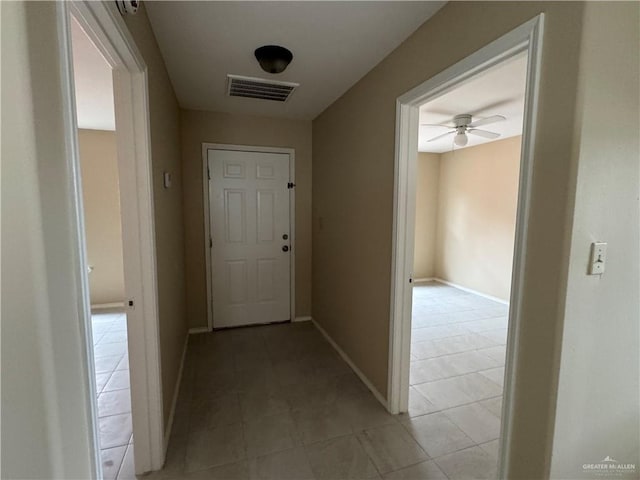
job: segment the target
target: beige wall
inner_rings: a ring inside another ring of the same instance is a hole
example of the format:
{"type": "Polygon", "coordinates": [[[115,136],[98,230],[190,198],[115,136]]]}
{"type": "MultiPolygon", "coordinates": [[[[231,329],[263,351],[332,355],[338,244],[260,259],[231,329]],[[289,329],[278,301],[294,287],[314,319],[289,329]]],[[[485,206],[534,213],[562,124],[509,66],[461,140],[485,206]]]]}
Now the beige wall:
{"type": "Polygon", "coordinates": [[[184,229],[182,207],[182,188],[179,125],[179,107],[169,78],[143,4],[136,16],[128,15],[124,17],[126,24],[143,56],[148,69],[150,122],[154,209],[160,324],[160,338],[164,418],[166,423],[170,412],[187,330],[185,298],[184,254],[184,229]],[[166,170],[172,175],[172,186],[168,189],[163,189],[163,174],[166,170]]]}
{"type": "MultiPolygon", "coordinates": [[[[579,124],[574,152],[579,156],[576,203],[573,224],[569,278],[562,345],[562,353],[551,477],[555,479],[592,478],[597,475],[583,472],[583,463],[598,463],[608,455],[623,464],[636,464],[636,471],[622,478],[638,478],[640,474],[640,241],[639,227],[640,141],[637,122],[640,117],[640,58],[637,53],[640,42],[640,3],[634,2],[612,8],[610,4],[588,3],[580,63],[579,102],[579,124]],[[590,244],[595,241],[608,242],[605,273],[599,277],[586,275],[590,244]]],[[[604,478],[621,478],[610,474],[604,478]]]]}
{"type": "Polygon", "coordinates": [[[387,395],[395,126],[397,97],[542,12],[546,14],[541,76],[528,235],[528,256],[524,265],[522,315],[517,356],[519,381],[513,396],[513,416],[507,478],[546,478],[549,467],[557,380],[559,327],[562,323],[568,263],[570,224],[575,184],[575,159],[572,155],[578,62],[584,4],[576,2],[449,2],[401,45],[313,121],[313,316],[383,395],[387,395]]]}
{"type": "Polygon", "coordinates": [[[416,171],[416,204],[415,227],[414,258],[414,266],[413,275],[414,279],[423,279],[435,277],[436,233],[436,228],[438,205],[438,190],[440,170],[440,154],[420,152],[418,156],[416,171]]]}
{"type": "Polygon", "coordinates": [[[88,263],[93,269],[89,276],[91,304],[124,303],[124,290],[122,236],[120,208],[120,199],[115,131],[90,130],[80,129],[78,133],[81,167],[84,215],[88,263]]]}
{"type": "Polygon", "coordinates": [[[517,136],[473,147],[448,152],[441,155],[437,224],[435,266],[436,277],[506,301],[509,300],[516,217],[520,157],[521,137],[517,136]]]}
{"type": "Polygon", "coordinates": [[[311,121],[287,120],[263,117],[199,111],[181,110],[182,167],[184,187],[185,251],[189,327],[207,327],[207,316],[204,232],[202,142],[215,143],[294,148],[295,152],[296,202],[295,208],[296,262],[295,269],[296,283],[295,288],[296,316],[309,316],[311,311],[311,121]]]}
{"type": "Polygon", "coordinates": [[[63,5],[56,2],[0,2],[1,28],[1,171],[2,238],[1,261],[2,268],[1,335],[1,455],[2,479],[94,478],[95,472],[89,381],[87,367],[78,272],[80,264],[79,247],[73,207],[70,201],[73,190],[70,160],[72,154],[62,119],[71,113],[66,104],[61,67],[64,63],[60,53],[56,20],[63,5]]]}

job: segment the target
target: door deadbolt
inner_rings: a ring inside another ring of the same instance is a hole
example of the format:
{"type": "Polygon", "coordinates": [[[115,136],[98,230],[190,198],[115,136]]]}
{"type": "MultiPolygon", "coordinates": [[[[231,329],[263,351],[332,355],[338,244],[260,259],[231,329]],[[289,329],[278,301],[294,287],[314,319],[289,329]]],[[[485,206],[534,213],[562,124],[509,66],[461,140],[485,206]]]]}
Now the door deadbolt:
{"type": "Polygon", "coordinates": [[[286,245],[284,245],[283,247],[282,245],[282,250],[283,252],[287,252],[289,249],[290,248],[286,245]]]}
{"type": "Polygon", "coordinates": [[[283,240],[287,240],[288,239],[288,235],[287,234],[283,234],[282,236],[283,240]]]}

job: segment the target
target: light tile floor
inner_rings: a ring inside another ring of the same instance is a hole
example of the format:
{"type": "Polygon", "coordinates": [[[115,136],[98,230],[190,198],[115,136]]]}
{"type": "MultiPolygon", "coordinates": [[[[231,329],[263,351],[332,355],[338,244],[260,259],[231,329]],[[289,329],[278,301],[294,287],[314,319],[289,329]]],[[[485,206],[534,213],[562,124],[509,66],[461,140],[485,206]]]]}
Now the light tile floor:
{"type": "Polygon", "coordinates": [[[435,282],[414,285],[410,379],[410,405],[408,415],[402,421],[419,443],[449,479],[482,479],[495,477],[497,464],[508,317],[508,307],[500,303],[435,282]]]}
{"type": "Polygon", "coordinates": [[[127,350],[127,332],[126,317],[124,313],[93,313],[92,324],[99,424],[99,438],[104,480],[123,480],[134,478],[133,471],[133,447],[128,355],[127,350]]]}
{"type": "Polygon", "coordinates": [[[393,416],[386,411],[310,322],[253,327],[190,336],[165,467],[144,477],[148,479],[270,479],[277,480],[328,479],[446,479],[489,478],[495,474],[501,388],[494,370],[500,368],[499,353],[502,343],[483,334],[488,330],[497,338],[501,326],[494,322],[478,323],[504,314],[504,308],[445,288],[436,297],[419,286],[416,291],[416,330],[432,329],[435,335],[418,338],[437,346],[435,354],[425,345],[411,353],[417,363],[454,355],[453,365],[435,362],[421,364],[415,373],[422,382],[412,385],[410,414],[393,416]],[[464,315],[465,322],[455,322],[453,305],[476,313],[464,315]]]}

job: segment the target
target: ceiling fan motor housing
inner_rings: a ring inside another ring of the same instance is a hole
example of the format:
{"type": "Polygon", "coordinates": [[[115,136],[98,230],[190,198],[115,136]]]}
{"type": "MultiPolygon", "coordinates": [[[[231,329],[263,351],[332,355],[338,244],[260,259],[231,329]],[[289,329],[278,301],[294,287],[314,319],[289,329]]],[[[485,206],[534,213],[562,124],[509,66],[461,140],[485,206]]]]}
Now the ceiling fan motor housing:
{"type": "Polygon", "coordinates": [[[462,114],[454,117],[453,122],[456,128],[466,126],[472,122],[472,115],[468,114],[462,114]]]}

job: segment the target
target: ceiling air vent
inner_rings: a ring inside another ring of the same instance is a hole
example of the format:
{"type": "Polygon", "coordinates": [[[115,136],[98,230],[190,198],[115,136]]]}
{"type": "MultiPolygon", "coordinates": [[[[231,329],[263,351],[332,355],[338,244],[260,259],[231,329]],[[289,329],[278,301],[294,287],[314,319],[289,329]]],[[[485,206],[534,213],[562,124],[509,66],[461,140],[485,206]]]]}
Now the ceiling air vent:
{"type": "Polygon", "coordinates": [[[285,102],[299,85],[296,83],[275,81],[256,78],[233,75],[228,75],[228,96],[234,96],[261,99],[281,102],[285,102]]]}

